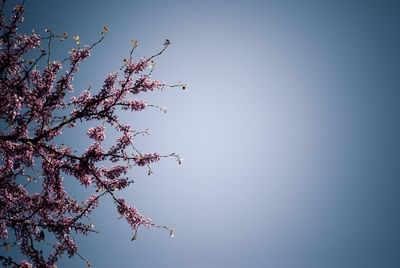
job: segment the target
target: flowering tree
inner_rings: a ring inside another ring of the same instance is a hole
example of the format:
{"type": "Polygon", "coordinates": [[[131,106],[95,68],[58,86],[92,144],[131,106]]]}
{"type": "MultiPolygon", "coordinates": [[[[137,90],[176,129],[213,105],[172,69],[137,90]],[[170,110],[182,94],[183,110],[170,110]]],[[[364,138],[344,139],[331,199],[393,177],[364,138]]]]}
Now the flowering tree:
{"type": "MultiPolygon", "coordinates": [[[[59,39],[64,40],[68,39],[68,33],[57,35],[47,28],[44,38],[35,33],[27,35],[19,33],[17,26],[23,22],[24,5],[17,5],[13,10],[10,19],[6,21],[3,10],[5,1],[3,1],[0,14],[0,200],[0,236],[2,252],[0,259],[4,266],[21,267],[54,267],[61,256],[80,256],[90,267],[90,262],[80,255],[73,233],[87,235],[95,231],[89,215],[99,204],[100,199],[107,195],[111,197],[121,218],[125,218],[133,231],[133,241],[140,226],[166,228],[173,237],[173,229],[155,224],[149,219],[142,216],[135,207],[127,205],[123,198],[118,196],[118,191],[126,188],[133,182],[127,176],[127,172],[134,166],[147,167],[149,176],[152,172],[150,164],[159,161],[161,157],[173,156],[181,163],[179,155],[174,153],[162,156],[156,153],[143,154],[137,149],[133,142],[136,135],[148,133],[146,131],[137,131],[120,121],[118,115],[119,110],[132,111],[141,111],[150,106],[166,111],[163,107],[149,104],[135,98],[140,93],[166,88],[167,84],[158,80],[151,80],[151,73],[155,65],[153,59],[164,52],[171,42],[167,39],[159,53],[149,58],[143,58],[136,62],[132,58],[133,51],[137,48],[137,40],[131,42],[132,48],[129,55],[118,72],[108,75],[101,89],[95,90],[89,88],[74,96],[73,77],[78,71],[78,65],[89,57],[92,49],[103,40],[107,32],[107,26],[102,32],[99,41],[90,46],[81,47],[81,42],[78,36],[73,37],[76,45],[64,61],[51,61],[50,52],[51,42],[59,39]],[[57,143],[55,138],[63,134],[63,129],[76,127],[76,123],[85,123],[90,121],[98,126],[89,128],[86,133],[93,142],[82,154],[78,154],[72,146],[57,143]],[[63,186],[63,176],[75,177],[82,185],[93,192],[86,200],[79,202],[71,197],[63,186]],[[120,134],[110,147],[104,146],[106,127],[114,128],[120,134]],[[22,261],[6,255],[7,250],[13,247],[28,258],[22,261]],[[34,54],[35,50],[39,54],[32,60],[26,59],[34,54]],[[40,48],[41,43],[46,44],[46,49],[40,48]],[[35,182],[42,187],[31,187],[35,182]],[[62,62],[66,70],[62,72],[62,62]]],[[[186,85],[181,83],[170,87],[178,86],[185,89],[186,85]]]]}

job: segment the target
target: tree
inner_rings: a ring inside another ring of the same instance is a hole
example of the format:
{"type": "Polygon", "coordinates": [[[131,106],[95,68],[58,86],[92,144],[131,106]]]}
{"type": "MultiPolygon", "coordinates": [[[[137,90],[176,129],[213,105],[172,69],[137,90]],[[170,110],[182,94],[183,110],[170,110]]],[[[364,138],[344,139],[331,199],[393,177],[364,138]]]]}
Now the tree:
{"type": "MultiPolygon", "coordinates": [[[[57,39],[64,40],[70,39],[68,33],[57,35],[50,29],[46,29],[44,38],[34,32],[28,35],[19,33],[18,25],[23,22],[24,5],[16,5],[9,20],[5,20],[3,0],[0,15],[0,161],[0,232],[1,246],[7,249],[14,246],[27,260],[17,260],[10,256],[0,256],[3,266],[24,267],[54,267],[61,255],[78,256],[91,265],[87,260],[78,253],[78,247],[73,237],[73,233],[85,235],[96,232],[88,215],[99,205],[100,198],[107,195],[111,197],[121,218],[125,218],[133,231],[133,241],[140,226],[166,228],[173,237],[173,229],[155,224],[149,219],[142,216],[135,207],[128,205],[123,198],[118,196],[118,191],[126,188],[133,182],[126,175],[133,166],[147,167],[149,176],[152,172],[150,164],[168,156],[175,157],[180,164],[182,159],[175,153],[162,156],[156,153],[143,154],[135,146],[133,142],[136,135],[148,133],[146,131],[136,131],[129,125],[119,121],[119,111],[141,111],[151,106],[166,111],[163,107],[149,104],[145,101],[134,98],[140,93],[166,88],[167,84],[158,80],[151,80],[151,74],[155,65],[153,59],[163,53],[170,44],[168,38],[159,53],[149,58],[142,58],[136,62],[132,56],[137,44],[136,39],[131,42],[132,48],[128,58],[123,60],[123,64],[119,71],[108,75],[101,89],[96,90],[89,87],[78,95],[74,95],[73,77],[78,71],[78,65],[89,57],[93,48],[103,40],[109,30],[105,26],[99,40],[92,45],[81,47],[79,36],[72,36],[76,45],[64,61],[51,61],[50,52],[51,42],[57,39]],[[97,127],[89,128],[86,133],[93,142],[82,154],[78,154],[71,145],[58,144],[55,138],[61,136],[65,128],[73,128],[79,123],[96,122],[97,127]],[[81,202],[73,199],[63,187],[63,176],[75,177],[82,185],[93,192],[87,199],[81,202]],[[106,127],[113,128],[121,135],[107,149],[104,144],[106,127]],[[35,182],[41,186],[37,191],[32,190],[35,182]],[[39,53],[33,60],[26,59],[34,54],[39,53]],[[41,43],[45,43],[47,49],[40,48],[41,43]],[[62,63],[67,70],[62,73],[62,63]],[[149,67],[153,67],[149,73],[149,67]]],[[[185,89],[186,85],[182,83],[170,86],[185,89]]]]}

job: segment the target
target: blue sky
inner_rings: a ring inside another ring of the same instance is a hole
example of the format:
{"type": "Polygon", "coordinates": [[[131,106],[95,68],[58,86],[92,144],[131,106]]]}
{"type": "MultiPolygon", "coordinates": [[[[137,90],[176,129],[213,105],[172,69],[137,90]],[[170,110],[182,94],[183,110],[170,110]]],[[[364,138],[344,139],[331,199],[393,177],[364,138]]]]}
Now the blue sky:
{"type": "MultiPolygon", "coordinates": [[[[60,33],[65,32],[80,36],[83,43],[94,43],[105,24],[109,29],[108,36],[82,67],[75,84],[77,90],[86,88],[89,83],[99,87],[107,74],[116,70],[127,56],[132,38],[139,40],[138,57],[152,55],[161,50],[165,37],[173,42],[164,55],[158,58],[153,77],[174,85],[179,79],[190,84],[185,92],[175,88],[139,97],[168,108],[166,116],[155,109],[133,114],[120,114],[124,120],[139,129],[150,128],[151,136],[138,139],[137,144],[143,151],[163,153],[179,152],[185,160],[180,167],[174,159],[167,159],[154,166],[154,175],[147,177],[145,169],[134,169],[130,174],[135,180],[134,186],[120,195],[156,222],[175,228],[176,235],[173,239],[163,230],[142,228],[135,243],[130,242],[130,230],[125,222],[120,221],[111,201],[105,199],[93,217],[95,226],[101,233],[84,239],[80,242],[80,253],[91,261],[95,267],[271,267],[275,268],[346,267],[400,267],[399,169],[400,151],[399,133],[400,67],[400,5],[395,1],[101,1],[52,1],[26,2],[27,16],[23,29],[29,31],[33,28],[41,34],[47,26],[60,33]]],[[[81,260],[65,258],[59,267],[85,267],[81,260]]],[[[56,59],[72,49],[72,43],[63,43],[54,53],[56,59]]],[[[71,135],[64,138],[82,149],[86,142],[71,135]]],[[[79,196],[78,187],[67,181],[72,193],[79,196]]]]}

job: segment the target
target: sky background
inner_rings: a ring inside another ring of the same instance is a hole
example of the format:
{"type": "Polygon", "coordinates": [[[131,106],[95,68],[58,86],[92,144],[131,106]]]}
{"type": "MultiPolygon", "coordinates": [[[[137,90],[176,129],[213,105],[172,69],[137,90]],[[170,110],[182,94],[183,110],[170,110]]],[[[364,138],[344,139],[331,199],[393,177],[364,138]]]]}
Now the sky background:
{"type": "MultiPolygon", "coordinates": [[[[173,84],[180,80],[189,84],[186,91],[174,88],[139,96],[151,103],[166,106],[169,112],[165,115],[155,108],[138,113],[121,113],[122,120],[138,129],[150,128],[151,136],[137,138],[136,145],[145,152],[180,153],[184,160],[180,167],[172,157],[153,166],[154,174],[148,177],[146,169],[134,169],[130,174],[135,180],[133,187],[119,194],[156,223],[175,228],[175,237],[171,238],[166,230],[141,228],[136,242],[130,242],[131,232],[126,222],[117,219],[118,215],[111,200],[105,198],[93,216],[94,227],[101,233],[80,240],[80,253],[91,261],[94,267],[194,267],[269,267],[273,268],[400,267],[400,164],[400,104],[400,3],[395,1],[106,1],[67,1],[26,1],[27,15],[22,30],[42,33],[49,26],[54,32],[80,36],[83,44],[90,44],[96,41],[103,26],[108,25],[109,32],[104,42],[95,48],[91,56],[81,67],[75,82],[77,92],[88,87],[90,83],[99,88],[107,75],[117,70],[128,55],[132,38],[139,40],[136,57],[150,56],[160,51],[166,37],[173,43],[157,61],[153,77],[173,84]]],[[[91,125],[78,128],[75,134],[66,132],[65,140],[79,149],[88,144],[84,134],[91,125]]],[[[63,58],[74,44],[70,41],[57,45],[53,60],[63,58]]],[[[69,259],[65,257],[58,267],[86,267],[79,258],[69,259]]],[[[71,178],[65,182],[72,195],[84,195],[71,178]]]]}

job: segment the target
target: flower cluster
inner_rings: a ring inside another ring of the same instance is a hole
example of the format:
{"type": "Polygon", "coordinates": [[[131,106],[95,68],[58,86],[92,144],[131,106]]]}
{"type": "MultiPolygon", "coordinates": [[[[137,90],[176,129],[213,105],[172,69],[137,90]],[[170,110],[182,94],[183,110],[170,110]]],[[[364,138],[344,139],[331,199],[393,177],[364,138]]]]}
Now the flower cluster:
{"type": "Polygon", "coordinates": [[[149,75],[145,74],[137,78],[135,82],[133,87],[129,91],[133,94],[138,94],[142,92],[152,91],[155,89],[162,89],[165,87],[165,83],[161,81],[157,80],[151,80],[149,75]]]}
{"type": "Polygon", "coordinates": [[[128,100],[124,102],[121,102],[122,109],[125,110],[131,109],[129,110],[133,111],[140,111],[146,109],[147,105],[146,101],[142,100],[128,100]]]}
{"type": "Polygon", "coordinates": [[[91,128],[87,131],[87,135],[91,138],[97,141],[104,141],[105,137],[105,127],[102,125],[100,125],[95,128],[91,128]]]}
{"type": "Polygon", "coordinates": [[[135,62],[127,63],[124,71],[125,75],[130,76],[128,75],[134,74],[132,73],[138,74],[144,71],[148,65],[150,63],[145,58],[141,58],[139,62],[137,63],[135,62]]]}
{"type": "Polygon", "coordinates": [[[130,225],[132,229],[136,230],[138,229],[140,225],[144,224],[148,226],[149,228],[151,225],[151,220],[145,218],[140,214],[136,208],[131,206],[127,206],[124,199],[120,198],[119,198],[117,202],[118,202],[118,206],[117,207],[118,211],[122,217],[125,217],[127,221],[130,225]]]}
{"type": "Polygon", "coordinates": [[[158,162],[160,159],[160,155],[156,153],[152,154],[147,154],[143,155],[139,154],[134,155],[134,158],[133,158],[135,162],[138,166],[144,166],[154,162],[158,162]]]}

